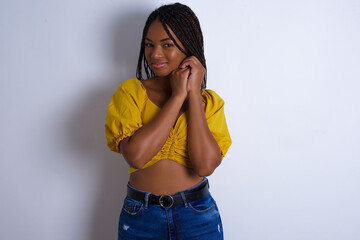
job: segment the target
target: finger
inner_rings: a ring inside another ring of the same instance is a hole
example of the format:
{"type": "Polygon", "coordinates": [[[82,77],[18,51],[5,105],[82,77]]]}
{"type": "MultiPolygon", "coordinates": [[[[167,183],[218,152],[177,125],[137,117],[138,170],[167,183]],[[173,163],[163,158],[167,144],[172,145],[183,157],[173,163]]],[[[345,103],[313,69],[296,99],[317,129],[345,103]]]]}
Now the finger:
{"type": "Polygon", "coordinates": [[[179,66],[179,68],[183,68],[190,67],[191,68],[193,64],[192,62],[191,64],[191,62],[187,60],[187,61],[182,62],[179,66]]]}
{"type": "Polygon", "coordinates": [[[179,69],[173,70],[172,75],[172,76],[177,77],[187,76],[188,77],[190,73],[190,69],[189,68],[185,68],[183,69],[179,69]]]}
{"type": "Polygon", "coordinates": [[[191,61],[192,57],[187,57],[189,58],[185,58],[179,66],[179,68],[183,68],[189,66],[191,67],[191,61]]]}
{"type": "Polygon", "coordinates": [[[181,73],[185,71],[189,71],[189,68],[177,68],[179,69],[175,69],[174,68],[173,73],[177,74],[175,73],[181,73]]]}
{"type": "Polygon", "coordinates": [[[200,62],[193,59],[189,59],[183,62],[179,65],[179,68],[183,68],[188,67],[193,68],[198,66],[202,66],[200,62]]]}
{"type": "Polygon", "coordinates": [[[185,62],[185,64],[189,63],[193,63],[195,64],[200,63],[200,62],[196,56],[191,56],[186,58],[185,58],[181,64],[179,65],[183,65],[185,62]]]}
{"type": "Polygon", "coordinates": [[[188,63],[183,63],[179,65],[180,70],[181,69],[188,68],[192,68],[192,64],[188,63]]]}
{"type": "Polygon", "coordinates": [[[189,68],[186,68],[182,69],[183,70],[179,73],[182,75],[184,75],[188,77],[191,73],[190,69],[189,68]]]}
{"type": "Polygon", "coordinates": [[[183,73],[184,72],[191,71],[191,68],[187,67],[183,67],[185,68],[180,68],[176,70],[178,73],[183,73]]]}

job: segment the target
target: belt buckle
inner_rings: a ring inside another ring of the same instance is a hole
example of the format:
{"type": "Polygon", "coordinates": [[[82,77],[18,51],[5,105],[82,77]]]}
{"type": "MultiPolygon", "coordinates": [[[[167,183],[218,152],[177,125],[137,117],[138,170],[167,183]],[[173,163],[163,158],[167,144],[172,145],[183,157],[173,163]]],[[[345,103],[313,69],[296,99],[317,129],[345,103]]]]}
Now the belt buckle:
{"type": "Polygon", "coordinates": [[[162,206],[164,208],[169,208],[173,206],[174,202],[174,200],[172,196],[170,195],[161,195],[159,199],[159,203],[161,207],[162,206]]]}

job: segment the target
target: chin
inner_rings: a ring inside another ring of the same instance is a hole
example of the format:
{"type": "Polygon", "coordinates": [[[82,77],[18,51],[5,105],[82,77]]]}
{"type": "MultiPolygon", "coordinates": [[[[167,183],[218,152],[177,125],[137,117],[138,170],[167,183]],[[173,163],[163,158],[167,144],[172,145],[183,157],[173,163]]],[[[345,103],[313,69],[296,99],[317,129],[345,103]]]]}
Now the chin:
{"type": "Polygon", "coordinates": [[[153,71],[155,75],[155,76],[160,77],[166,77],[170,75],[172,73],[167,71],[166,72],[164,71],[159,71],[155,70],[155,72],[153,69],[153,71]]]}
{"type": "Polygon", "coordinates": [[[170,74],[167,75],[155,74],[155,77],[161,78],[165,78],[170,77],[170,74]]]}

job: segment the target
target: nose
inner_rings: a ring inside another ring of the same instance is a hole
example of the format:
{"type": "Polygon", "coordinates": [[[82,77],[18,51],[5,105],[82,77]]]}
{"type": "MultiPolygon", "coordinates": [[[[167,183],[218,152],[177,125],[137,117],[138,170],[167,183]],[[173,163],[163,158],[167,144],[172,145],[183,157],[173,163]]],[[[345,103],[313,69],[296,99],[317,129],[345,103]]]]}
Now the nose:
{"type": "Polygon", "coordinates": [[[154,46],[151,54],[151,57],[154,58],[154,59],[163,57],[163,52],[161,48],[161,46],[154,46]]]}

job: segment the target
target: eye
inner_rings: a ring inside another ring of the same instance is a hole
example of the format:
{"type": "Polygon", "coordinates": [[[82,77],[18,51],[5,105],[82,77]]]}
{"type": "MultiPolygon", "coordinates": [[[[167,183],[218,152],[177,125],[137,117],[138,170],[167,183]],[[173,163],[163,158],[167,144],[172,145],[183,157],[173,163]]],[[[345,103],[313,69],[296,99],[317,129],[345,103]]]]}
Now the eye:
{"type": "Polygon", "coordinates": [[[144,46],[147,47],[151,47],[153,45],[149,43],[145,43],[144,46]]]}
{"type": "Polygon", "coordinates": [[[170,43],[168,43],[164,44],[165,49],[166,48],[171,47],[174,45],[170,43]]]}

